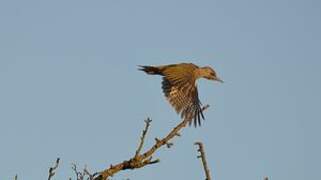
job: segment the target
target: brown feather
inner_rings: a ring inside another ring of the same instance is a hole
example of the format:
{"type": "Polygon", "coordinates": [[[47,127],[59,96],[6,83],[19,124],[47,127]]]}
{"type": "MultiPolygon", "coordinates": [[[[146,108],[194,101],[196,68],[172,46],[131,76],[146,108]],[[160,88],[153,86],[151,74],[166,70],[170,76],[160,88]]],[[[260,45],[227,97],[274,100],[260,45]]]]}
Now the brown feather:
{"type": "Polygon", "coordinates": [[[182,63],[180,64],[176,64],[161,66],[140,66],[142,71],[144,71],[149,74],[158,74],[163,76],[162,87],[164,94],[166,98],[178,114],[180,114],[183,119],[190,121],[190,125],[194,122],[194,126],[201,125],[201,118],[204,119],[204,117],[201,106],[201,103],[198,96],[198,91],[195,82],[199,77],[199,73],[196,73],[199,67],[191,63],[182,63]]]}

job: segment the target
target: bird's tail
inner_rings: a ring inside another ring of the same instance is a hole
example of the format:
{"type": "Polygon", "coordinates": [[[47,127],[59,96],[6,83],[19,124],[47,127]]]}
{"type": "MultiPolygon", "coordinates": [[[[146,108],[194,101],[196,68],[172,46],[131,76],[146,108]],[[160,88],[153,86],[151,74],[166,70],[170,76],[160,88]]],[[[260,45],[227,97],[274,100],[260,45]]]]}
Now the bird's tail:
{"type": "Polygon", "coordinates": [[[162,72],[160,68],[153,66],[145,66],[139,65],[140,68],[138,69],[145,72],[150,75],[162,75],[162,72]]]}

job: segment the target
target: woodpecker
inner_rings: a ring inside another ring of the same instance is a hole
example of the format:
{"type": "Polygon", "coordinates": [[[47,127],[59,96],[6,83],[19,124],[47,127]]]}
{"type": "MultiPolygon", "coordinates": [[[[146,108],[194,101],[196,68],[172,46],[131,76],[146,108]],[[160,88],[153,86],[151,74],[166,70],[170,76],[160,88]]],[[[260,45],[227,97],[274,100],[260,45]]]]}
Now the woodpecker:
{"type": "Polygon", "coordinates": [[[205,119],[202,110],[202,105],[200,101],[198,96],[198,92],[196,82],[198,79],[203,78],[210,80],[217,81],[223,83],[223,80],[220,79],[212,68],[208,66],[200,67],[192,63],[178,63],[180,64],[175,64],[156,66],[149,66],[139,65],[139,70],[143,71],[150,75],[159,75],[163,76],[162,85],[163,92],[166,98],[178,114],[180,114],[182,119],[189,121],[189,125],[191,125],[193,120],[194,126],[201,125],[201,119],[205,119]]]}

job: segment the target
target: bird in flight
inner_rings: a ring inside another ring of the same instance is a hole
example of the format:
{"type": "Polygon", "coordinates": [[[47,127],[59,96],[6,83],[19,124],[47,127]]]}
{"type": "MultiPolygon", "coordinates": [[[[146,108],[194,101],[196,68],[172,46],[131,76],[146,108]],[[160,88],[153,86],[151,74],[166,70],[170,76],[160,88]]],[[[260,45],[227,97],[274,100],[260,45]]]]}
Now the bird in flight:
{"type": "Polygon", "coordinates": [[[159,75],[163,76],[162,85],[163,92],[166,98],[179,115],[180,114],[182,119],[189,121],[190,126],[193,119],[194,126],[201,125],[201,118],[204,119],[203,110],[201,106],[202,105],[200,101],[198,96],[198,92],[196,82],[200,78],[206,78],[206,79],[220,82],[224,82],[217,76],[217,74],[210,66],[200,67],[192,63],[181,63],[179,64],[175,64],[156,66],[139,66],[141,71],[143,71],[150,75],[159,75]]]}

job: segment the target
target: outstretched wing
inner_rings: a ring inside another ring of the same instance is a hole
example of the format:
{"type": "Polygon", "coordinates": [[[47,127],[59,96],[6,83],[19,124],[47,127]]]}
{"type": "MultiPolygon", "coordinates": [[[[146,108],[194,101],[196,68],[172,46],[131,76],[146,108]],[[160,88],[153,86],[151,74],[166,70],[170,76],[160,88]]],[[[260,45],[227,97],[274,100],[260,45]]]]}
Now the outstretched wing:
{"type": "Polygon", "coordinates": [[[186,78],[172,78],[164,76],[163,79],[162,84],[162,88],[166,98],[175,109],[178,114],[181,114],[181,117],[185,120],[191,121],[190,122],[190,126],[193,119],[194,119],[194,126],[201,125],[201,118],[204,119],[204,114],[203,116],[202,110],[201,103],[198,96],[198,91],[194,81],[189,80],[186,78]]]}

